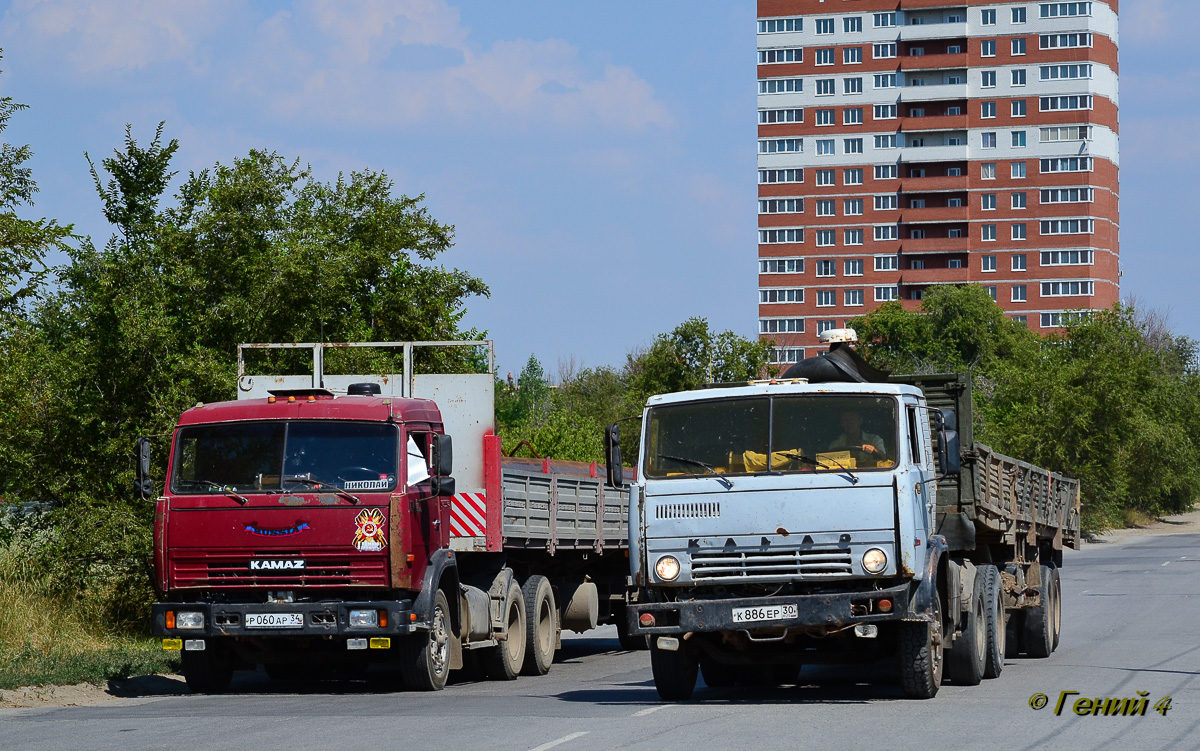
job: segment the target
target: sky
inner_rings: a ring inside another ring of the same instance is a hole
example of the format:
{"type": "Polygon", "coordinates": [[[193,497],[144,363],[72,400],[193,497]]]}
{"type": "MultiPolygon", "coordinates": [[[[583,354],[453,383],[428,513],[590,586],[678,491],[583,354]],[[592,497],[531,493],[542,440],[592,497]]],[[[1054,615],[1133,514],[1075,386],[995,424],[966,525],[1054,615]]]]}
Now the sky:
{"type": "MultiPolygon", "coordinates": [[[[39,196],[25,216],[56,218],[101,244],[110,236],[83,154],[98,162],[121,144],[127,122],[140,143],[149,143],[159,121],[181,145],[172,165],[184,175],[260,148],[308,163],[322,180],[363,167],[382,170],[394,180],[396,194],[423,195],[434,218],[456,226],[455,245],[440,261],[480,276],[491,288],[491,298],[468,300],[466,322],[495,339],[499,371],[518,371],[532,353],[548,370],[623,364],[626,355],[692,316],[704,316],[714,328],[754,337],[757,321],[755,7],[753,0],[460,1],[432,0],[316,0],[285,2],[218,0],[15,0],[0,4],[0,91],[31,107],[13,118],[2,140],[31,146],[39,196]]],[[[1200,205],[1200,61],[1183,52],[1192,41],[1190,0],[1125,0],[1121,6],[1121,296],[1168,315],[1175,332],[1200,339],[1200,255],[1189,219],[1200,205]]]]}

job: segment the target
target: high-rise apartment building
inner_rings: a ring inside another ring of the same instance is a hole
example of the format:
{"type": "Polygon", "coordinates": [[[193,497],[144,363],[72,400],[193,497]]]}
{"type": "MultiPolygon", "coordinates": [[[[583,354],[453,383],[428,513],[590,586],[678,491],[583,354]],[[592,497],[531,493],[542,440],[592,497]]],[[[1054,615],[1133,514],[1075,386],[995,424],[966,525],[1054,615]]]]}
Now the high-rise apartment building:
{"type": "Polygon", "coordinates": [[[777,341],[779,363],[798,361],[822,332],[894,299],[914,308],[934,284],[983,284],[1008,314],[1040,332],[1052,331],[1076,311],[1103,309],[1118,301],[1118,145],[1117,2],[996,2],[928,0],[758,0],[759,334],[777,341]]]}

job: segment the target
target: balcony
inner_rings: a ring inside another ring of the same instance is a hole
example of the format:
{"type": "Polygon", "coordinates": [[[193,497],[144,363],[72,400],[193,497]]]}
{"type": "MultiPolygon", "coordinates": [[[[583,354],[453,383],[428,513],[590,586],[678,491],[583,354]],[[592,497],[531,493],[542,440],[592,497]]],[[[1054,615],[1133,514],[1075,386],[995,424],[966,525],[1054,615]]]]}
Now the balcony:
{"type": "Polygon", "coordinates": [[[918,178],[912,177],[901,179],[901,190],[906,193],[930,192],[963,191],[968,188],[968,178],[965,174],[957,176],[938,176],[918,178]]]}
{"type": "Polygon", "coordinates": [[[957,53],[955,54],[940,54],[910,55],[899,58],[901,71],[932,70],[955,68],[965,69],[968,65],[967,53],[957,53]]]}
{"type": "MultiPolygon", "coordinates": [[[[950,238],[938,237],[936,238],[910,238],[901,240],[901,253],[917,254],[934,253],[958,253],[965,254],[968,249],[968,238],[964,237],[958,238],[950,238]]],[[[966,272],[961,269],[957,271],[966,272]]]]}
{"type": "Polygon", "coordinates": [[[903,148],[900,157],[900,161],[909,163],[918,162],[951,161],[966,161],[968,154],[968,146],[964,144],[953,146],[907,146],[903,148]]]}
{"type": "Polygon", "coordinates": [[[900,222],[907,223],[925,223],[966,222],[968,218],[966,205],[956,207],[935,207],[902,209],[901,213],[900,222]]]}
{"type": "Polygon", "coordinates": [[[942,23],[911,24],[898,27],[900,32],[899,37],[901,41],[913,41],[933,39],[963,38],[967,37],[967,26],[966,22],[952,23],[942,23]]]}
{"type": "Polygon", "coordinates": [[[966,130],[968,121],[966,115],[958,115],[927,116],[917,117],[903,117],[899,119],[900,129],[904,131],[953,130],[966,130]]]}
{"type": "Polygon", "coordinates": [[[968,282],[968,268],[932,268],[930,269],[906,269],[902,271],[900,281],[901,285],[917,285],[963,283],[968,282]]]}
{"type": "Polygon", "coordinates": [[[968,86],[965,82],[960,84],[935,84],[919,86],[905,86],[900,89],[900,102],[908,102],[966,99],[968,95],[968,86]]]}

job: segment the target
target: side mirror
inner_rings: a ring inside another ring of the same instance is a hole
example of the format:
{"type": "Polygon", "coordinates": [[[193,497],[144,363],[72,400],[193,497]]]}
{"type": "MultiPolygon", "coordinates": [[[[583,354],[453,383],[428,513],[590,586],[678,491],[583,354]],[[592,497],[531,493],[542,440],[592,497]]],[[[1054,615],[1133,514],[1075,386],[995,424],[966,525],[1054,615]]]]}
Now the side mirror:
{"type": "Polygon", "coordinates": [[[616,488],[625,488],[624,473],[620,444],[619,426],[616,422],[605,427],[605,460],[607,481],[610,486],[616,488]]]}
{"type": "Polygon", "coordinates": [[[449,477],[453,472],[453,460],[452,439],[450,435],[442,434],[434,434],[432,474],[443,477],[449,477]]]}
{"type": "Polygon", "coordinates": [[[453,477],[433,476],[431,479],[431,492],[434,497],[442,497],[455,495],[456,489],[456,482],[453,477]]]}
{"type": "Polygon", "coordinates": [[[934,413],[937,426],[937,443],[939,468],[944,475],[958,475],[961,471],[961,457],[957,424],[957,416],[953,410],[943,409],[934,413]]]}
{"type": "Polygon", "coordinates": [[[149,438],[142,437],[136,441],[136,473],[135,492],[138,498],[145,500],[152,498],[154,494],[154,482],[150,475],[151,457],[150,442],[149,438]]]}

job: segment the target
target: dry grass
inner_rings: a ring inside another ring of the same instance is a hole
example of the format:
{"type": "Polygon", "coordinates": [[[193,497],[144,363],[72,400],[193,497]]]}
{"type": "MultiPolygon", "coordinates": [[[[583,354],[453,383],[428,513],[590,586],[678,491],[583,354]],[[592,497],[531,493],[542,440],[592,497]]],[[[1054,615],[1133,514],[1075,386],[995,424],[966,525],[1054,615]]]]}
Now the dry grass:
{"type": "Polygon", "coordinates": [[[1154,523],[1156,519],[1155,517],[1142,511],[1135,509],[1124,509],[1122,518],[1123,526],[1127,528],[1142,528],[1154,523]]]}

